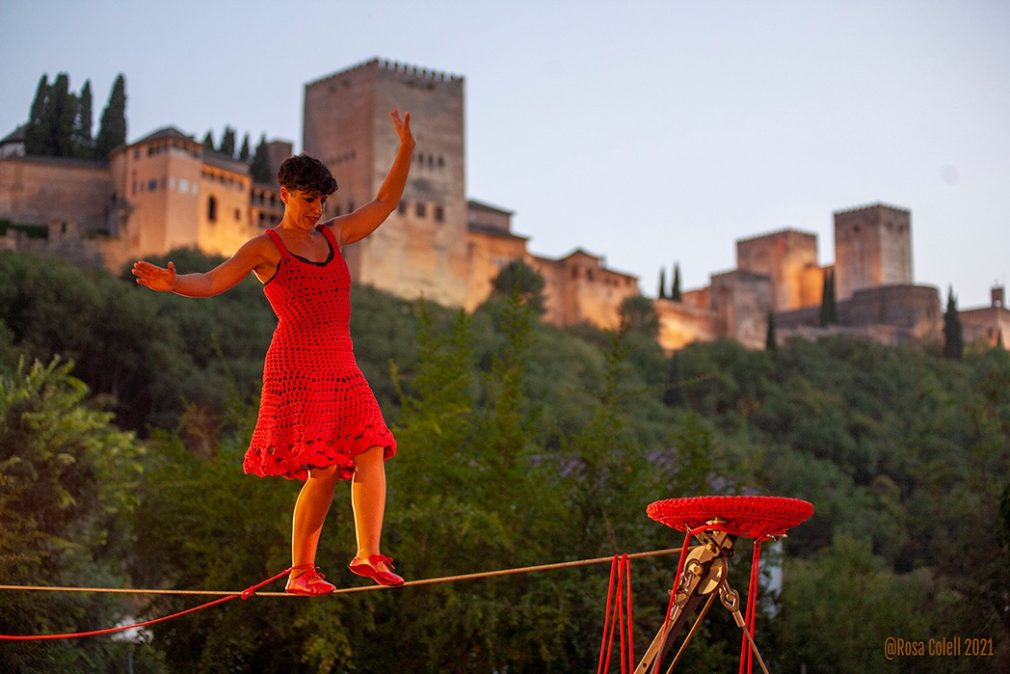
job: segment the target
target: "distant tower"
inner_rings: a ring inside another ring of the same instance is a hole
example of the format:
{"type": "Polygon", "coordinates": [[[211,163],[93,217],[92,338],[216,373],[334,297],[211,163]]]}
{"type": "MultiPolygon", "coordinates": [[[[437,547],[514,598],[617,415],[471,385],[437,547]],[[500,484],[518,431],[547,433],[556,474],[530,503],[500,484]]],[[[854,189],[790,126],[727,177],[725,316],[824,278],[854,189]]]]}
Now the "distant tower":
{"type": "Polygon", "coordinates": [[[821,297],[822,283],[822,272],[818,265],[817,238],[815,234],[788,229],[737,241],[737,269],[770,277],[772,284],[772,310],[779,312],[792,310],[818,303],[821,297]]]}
{"type": "Polygon", "coordinates": [[[423,296],[446,305],[463,306],[466,301],[468,275],[464,148],[464,78],[376,59],[305,85],[303,144],[305,152],[325,162],[340,185],[327,207],[327,216],[343,214],[374,198],[394,157],[399,142],[388,116],[392,108],[411,112],[411,124],[417,143],[409,179],[399,209],[369,238],[351,246],[345,252],[353,279],[405,297],[423,296]]]}
{"type": "Polygon", "coordinates": [[[850,299],[856,290],[887,285],[908,285],[913,283],[910,211],[879,204],[856,209],[836,212],[834,216],[835,240],[835,267],[836,299],[841,300],[850,299]]]}

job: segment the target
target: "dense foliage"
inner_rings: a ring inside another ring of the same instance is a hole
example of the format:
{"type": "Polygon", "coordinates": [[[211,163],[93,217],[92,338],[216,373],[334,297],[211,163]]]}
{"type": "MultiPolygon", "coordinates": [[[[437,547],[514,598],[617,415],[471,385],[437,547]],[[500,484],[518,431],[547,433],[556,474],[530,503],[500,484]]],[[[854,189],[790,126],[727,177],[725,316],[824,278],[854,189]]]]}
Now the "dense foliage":
{"type": "MultiPolygon", "coordinates": [[[[644,506],[655,499],[703,493],[770,493],[812,500],[816,515],[765,555],[776,580],[766,579],[758,641],[775,671],[857,672],[882,670],[884,638],[992,637],[998,654],[990,660],[923,658],[885,663],[900,671],[996,671],[1010,667],[1010,356],[1000,349],[951,359],[849,339],[784,343],[774,352],[749,352],[731,341],[694,345],[668,358],[643,331],[603,332],[587,326],[561,331],[540,324],[537,300],[512,280],[473,315],[396,299],[366,288],[355,289],[352,328],[358,357],[398,438],[401,453],[388,464],[390,490],[383,546],[411,579],[675,547],[681,537],[645,517],[644,506]]],[[[4,372],[0,464],[4,528],[0,571],[17,583],[123,584],[240,589],[285,567],[295,483],[246,477],[239,468],[255,411],[261,361],[274,321],[255,281],[208,301],[153,294],[120,279],[22,255],[0,253],[0,368],[4,372]],[[17,366],[20,356],[49,363],[56,356],[71,360],[91,394],[60,365],[17,366]],[[115,411],[119,432],[96,404],[115,411]]],[[[129,653],[144,668],[157,671],[418,671],[585,672],[596,666],[607,577],[603,566],[310,600],[253,598],[152,627],[129,653]]],[[[102,627],[126,615],[158,615],[198,602],[164,597],[138,604],[1,592],[3,632],[102,627]]],[[[0,670],[31,671],[67,661],[105,670],[125,658],[123,642],[93,641],[0,647],[0,670]]],[[[633,562],[637,652],[642,653],[660,623],[674,569],[672,556],[633,562]]],[[[715,606],[688,653],[685,671],[731,671],[740,639],[727,613],[715,606]]],[[[354,551],[350,507],[338,500],[331,511],[317,561],[339,586],[360,584],[343,567],[354,551]]],[[[215,262],[182,250],[171,255],[181,271],[206,268],[215,262]]],[[[729,581],[745,592],[748,545],[744,544],[729,581]]]]}

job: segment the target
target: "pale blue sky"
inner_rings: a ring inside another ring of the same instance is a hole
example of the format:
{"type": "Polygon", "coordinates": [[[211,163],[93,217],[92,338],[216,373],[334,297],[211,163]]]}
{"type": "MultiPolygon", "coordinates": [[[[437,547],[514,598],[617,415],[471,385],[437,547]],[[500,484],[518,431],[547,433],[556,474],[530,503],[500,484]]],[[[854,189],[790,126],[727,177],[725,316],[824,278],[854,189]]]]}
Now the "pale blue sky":
{"type": "Polygon", "coordinates": [[[67,72],[76,91],[89,78],[95,95],[95,125],[117,72],[126,74],[130,140],[170,123],[198,137],[229,124],[241,131],[300,141],[303,83],[377,56],[465,76],[469,196],[515,210],[514,230],[529,236],[533,252],[558,257],[578,246],[605,256],[609,266],[639,275],[644,294],[655,296],[659,268],[680,261],[686,288],[707,284],[710,273],[735,267],[735,240],[790,226],[819,234],[821,264],[833,260],[832,211],[880,201],[912,210],[915,281],[945,288],[952,283],[962,308],[986,305],[992,282],[1010,282],[1010,5],[1003,0],[794,2],[527,2],[419,2],[111,1],[0,0],[0,136],[25,120],[40,75],[67,72]]]}

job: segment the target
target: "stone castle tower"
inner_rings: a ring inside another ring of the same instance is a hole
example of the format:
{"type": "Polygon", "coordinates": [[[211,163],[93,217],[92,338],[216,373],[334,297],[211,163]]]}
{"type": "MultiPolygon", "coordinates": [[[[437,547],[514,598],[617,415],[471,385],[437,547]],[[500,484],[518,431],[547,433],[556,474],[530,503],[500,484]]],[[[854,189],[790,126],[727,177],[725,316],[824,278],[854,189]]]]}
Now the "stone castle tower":
{"type": "Polygon", "coordinates": [[[374,198],[396,153],[398,139],[388,117],[392,108],[412,112],[412,127],[417,143],[410,176],[398,210],[371,236],[344,251],[353,279],[407,298],[421,295],[451,307],[466,305],[468,289],[467,208],[465,193],[464,115],[464,78],[375,59],[305,85],[303,140],[304,152],[325,162],[340,186],[331,199],[324,217],[344,214],[374,198]]]}
{"type": "Polygon", "coordinates": [[[834,213],[835,235],[835,268],[836,296],[838,300],[850,299],[857,290],[888,285],[911,285],[913,281],[910,211],[879,204],[834,213]]]}

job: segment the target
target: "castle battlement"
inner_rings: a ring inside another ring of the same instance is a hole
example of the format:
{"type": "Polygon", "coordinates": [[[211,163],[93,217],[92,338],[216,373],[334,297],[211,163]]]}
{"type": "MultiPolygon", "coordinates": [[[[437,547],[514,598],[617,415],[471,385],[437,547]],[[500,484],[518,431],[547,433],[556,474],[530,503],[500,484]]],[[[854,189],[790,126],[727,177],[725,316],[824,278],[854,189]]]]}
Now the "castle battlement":
{"type": "Polygon", "coordinates": [[[833,215],[845,215],[865,211],[869,211],[882,208],[907,214],[910,214],[910,210],[881,202],[877,202],[875,203],[869,204],[837,211],[834,211],[833,215]]]}
{"type": "Polygon", "coordinates": [[[816,239],[817,234],[793,228],[785,228],[743,238],[737,239],[735,243],[739,244],[758,241],[772,237],[789,236],[797,236],[816,239]]]}
{"type": "Polygon", "coordinates": [[[464,80],[462,76],[439,71],[397,61],[374,57],[368,60],[304,84],[306,89],[330,81],[358,73],[364,70],[373,70],[381,72],[397,74],[421,81],[460,83],[464,80]]]}

